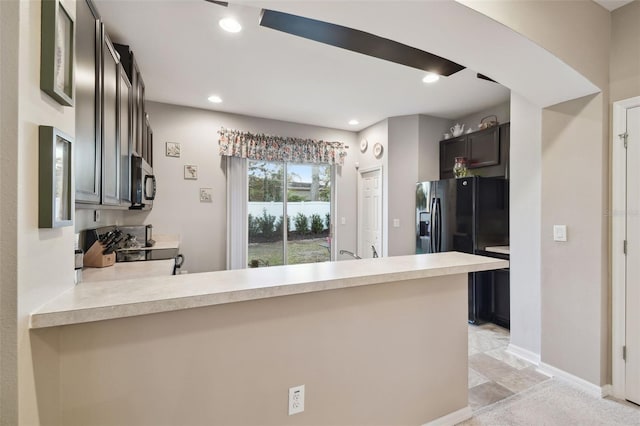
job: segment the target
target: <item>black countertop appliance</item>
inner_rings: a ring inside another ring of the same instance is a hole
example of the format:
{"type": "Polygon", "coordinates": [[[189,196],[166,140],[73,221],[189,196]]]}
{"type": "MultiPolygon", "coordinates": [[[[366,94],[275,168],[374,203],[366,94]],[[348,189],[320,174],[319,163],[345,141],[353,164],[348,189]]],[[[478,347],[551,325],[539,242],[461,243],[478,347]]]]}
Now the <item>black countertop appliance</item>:
{"type": "MultiPolygon", "coordinates": [[[[509,245],[509,189],[508,180],[501,178],[487,178],[474,176],[463,178],[442,180],[418,183],[416,187],[416,254],[455,251],[482,255],[486,255],[485,247],[509,245]]],[[[482,306],[488,299],[485,289],[473,273],[469,275],[469,322],[474,324],[479,322],[480,313],[488,307],[482,306]]]]}

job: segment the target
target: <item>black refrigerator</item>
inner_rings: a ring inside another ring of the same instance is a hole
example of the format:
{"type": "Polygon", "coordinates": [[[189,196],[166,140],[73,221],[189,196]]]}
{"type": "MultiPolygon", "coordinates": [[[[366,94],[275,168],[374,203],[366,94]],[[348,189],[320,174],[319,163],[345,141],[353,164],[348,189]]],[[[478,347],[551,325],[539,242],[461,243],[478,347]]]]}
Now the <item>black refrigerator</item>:
{"type": "MultiPolygon", "coordinates": [[[[456,251],[484,255],[486,247],[509,245],[509,195],[508,180],[503,178],[474,176],[463,178],[442,180],[418,183],[416,187],[416,254],[456,251]]],[[[490,310],[491,296],[488,289],[483,288],[482,280],[478,279],[473,272],[469,277],[469,323],[477,324],[485,311],[490,310]]]]}

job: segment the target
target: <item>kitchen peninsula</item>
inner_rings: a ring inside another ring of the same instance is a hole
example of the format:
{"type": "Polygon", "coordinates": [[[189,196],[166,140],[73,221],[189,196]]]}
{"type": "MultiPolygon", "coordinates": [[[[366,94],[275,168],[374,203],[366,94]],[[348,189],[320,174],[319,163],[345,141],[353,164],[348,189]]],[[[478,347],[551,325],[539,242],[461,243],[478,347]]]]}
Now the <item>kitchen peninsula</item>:
{"type": "Polygon", "coordinates": [[[49,342],[48,351],[55,350],[59,359],[60,423],[65,425],[98,424],[295,424],[422,424],[452,414],[468,418],[467,383],[467,273],[508,267],[508,261],[453,252],[227,271],[120,281],[84,283],[48,303],[31,316],[32,338],[49,342]],[[292,417],[287,415],[287,388],[304,384],[306,388],[305,411],[292,417]]]}

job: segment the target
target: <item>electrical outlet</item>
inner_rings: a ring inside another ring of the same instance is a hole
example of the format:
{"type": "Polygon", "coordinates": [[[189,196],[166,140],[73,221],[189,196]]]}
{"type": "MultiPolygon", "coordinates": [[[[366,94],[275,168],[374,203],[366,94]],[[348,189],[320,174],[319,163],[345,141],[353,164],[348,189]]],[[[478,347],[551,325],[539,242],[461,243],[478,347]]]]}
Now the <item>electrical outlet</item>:
{"type": "Polygon", "coordinates": [[[290,388],[289,389],[289,393],[288,414],[293,415],[304,411],[304,403],[305,385],[302,385],[290,388]]]}
{"type": "Polygon", "coordinates": [[[398,219],[393,219],[393,227],[397,228],[400,227],[400,220],[398,219]]]}
{"type": "Polygon", "coordinates": [[[345,217],[341,217],[341,225],[345,225],[346,223],[346,219],[345,217]]]}

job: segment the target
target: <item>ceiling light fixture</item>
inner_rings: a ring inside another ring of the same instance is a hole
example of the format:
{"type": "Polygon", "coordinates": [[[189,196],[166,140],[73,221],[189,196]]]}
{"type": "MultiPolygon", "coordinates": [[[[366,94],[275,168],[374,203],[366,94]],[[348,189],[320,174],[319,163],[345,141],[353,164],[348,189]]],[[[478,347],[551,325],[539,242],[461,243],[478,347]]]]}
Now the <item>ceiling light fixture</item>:
{"type": "Polygon", "coordinates": [[[221,103],[222,101],[223,100],[219,97],[221,96],[213,95],[208,97],[208,100],[213,103],[221,103]]]}
{"type": "Polygon", "coordinates": [[[349,121],[348,124],[351,125],[358,125],[359,123],[359,121],[355,119],[353,119],[349,121]]]}
{"type": "Polygon", "coordinates": [[[238,21],[232,18],[224,18],[219,21],[219,23],[220,27],[226,31],[232,33],[236,33],[241,31],[242,27],[238,21]]]}
{"type": "Polygon", "coordinates": [[[438,74],[430,73],[430,72],[426,74],[422,80],[425,83],[433,83],[439,80],[440,76],[438,74]]]}

